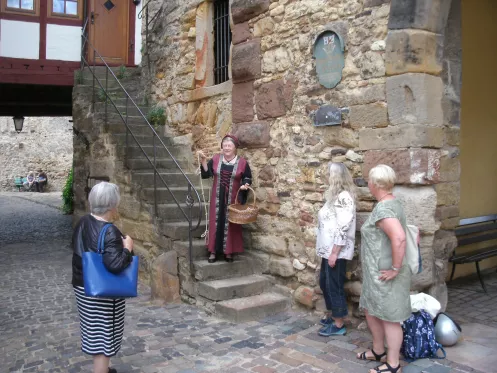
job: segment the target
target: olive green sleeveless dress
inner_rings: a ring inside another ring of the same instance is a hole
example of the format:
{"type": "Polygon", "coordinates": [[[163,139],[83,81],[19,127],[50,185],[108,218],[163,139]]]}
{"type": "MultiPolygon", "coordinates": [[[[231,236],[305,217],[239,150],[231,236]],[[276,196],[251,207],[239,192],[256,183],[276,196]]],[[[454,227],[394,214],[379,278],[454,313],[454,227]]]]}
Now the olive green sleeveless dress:
{"type": "Polygon", "coordinates": [[[395,218],[399,220],[405,231],[406,229],[406,219],[402,205],[397,199],[382,201],[378,203],[361,229],[361,258],[363,274],[362,290],[360,300],[360,307],[367,310],[369,314],[383,320],[393,322],[401,322],[410,317],[411,313],[410,295],[411,269],[404,263],[398,275],[392,281],[382,281],[378,279],[381,270],[390,269],[392,262],[392,252],[390,239],[375,223],[386,218],[395,218]]]}

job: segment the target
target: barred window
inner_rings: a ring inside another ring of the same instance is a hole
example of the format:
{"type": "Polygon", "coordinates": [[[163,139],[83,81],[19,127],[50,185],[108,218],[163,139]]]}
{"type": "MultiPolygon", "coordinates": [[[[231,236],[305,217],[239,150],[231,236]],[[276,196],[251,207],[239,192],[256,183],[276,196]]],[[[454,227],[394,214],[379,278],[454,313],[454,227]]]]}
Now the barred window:
{"type": "Polygon", "coordinates": [[[229,80],[229,66],[230,56],[231,32],[229,18],[229,0],[214,0],[214,55],[215,63],[214,72],[215,84],[219,84],[229,80]]]}

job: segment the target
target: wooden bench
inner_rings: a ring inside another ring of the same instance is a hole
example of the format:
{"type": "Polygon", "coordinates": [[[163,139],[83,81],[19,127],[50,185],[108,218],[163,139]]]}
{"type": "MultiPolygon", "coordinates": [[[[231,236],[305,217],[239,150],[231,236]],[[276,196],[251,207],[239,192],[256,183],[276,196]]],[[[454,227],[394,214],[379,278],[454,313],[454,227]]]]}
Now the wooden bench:
{"type": "MultiPolygon", "coordinates": [[[[458,242],[458,248],[474,244],[486,242],[497,239],[497,214],[470,218],[460,220],[459,225],[455,231],[458,242]]],[[[478,276],[483,289],[487,294],[487,290],[481,274],[479,263],[482,260],[497,256],[497,245],[494,244],[487,247],[471,250],[463,254],[456,254],[455,250],[449,261],[453,263],[450,281],[453,279],[457,264],[475,263],[478,276]]]]}

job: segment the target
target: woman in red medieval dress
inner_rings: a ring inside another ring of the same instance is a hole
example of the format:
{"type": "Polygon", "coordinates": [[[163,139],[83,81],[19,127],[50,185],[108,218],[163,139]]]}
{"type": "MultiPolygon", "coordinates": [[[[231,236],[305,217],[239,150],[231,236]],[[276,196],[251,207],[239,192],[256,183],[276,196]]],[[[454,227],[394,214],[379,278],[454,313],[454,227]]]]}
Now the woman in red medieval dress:
{"type": "Polygon", "coordinates": [[[230,223],[228,220],[227,206],[234,203],[238,190],[243,190],[238,195],[239,202],[243,204],[246,202],[248,186],[252,184],[252,177],[250,168],[246,159],[237,155],[237,149],[239,145],[238,139],[235,136],[227,134],[222,140],[221,145],[222,152],[213,156],[207,163],[207,156],[200,150],[198,153],[201,159],[201,178],[206,179],[212,177],[214,178],[212,187],[209,212],[209,233],[207,247],[210,253],[208,260],[209,263],[214,263],[223,253],[227,262],[233,262],[233,253],[243,253],[243,248],[242,229],[241,225],[230,223]]]}

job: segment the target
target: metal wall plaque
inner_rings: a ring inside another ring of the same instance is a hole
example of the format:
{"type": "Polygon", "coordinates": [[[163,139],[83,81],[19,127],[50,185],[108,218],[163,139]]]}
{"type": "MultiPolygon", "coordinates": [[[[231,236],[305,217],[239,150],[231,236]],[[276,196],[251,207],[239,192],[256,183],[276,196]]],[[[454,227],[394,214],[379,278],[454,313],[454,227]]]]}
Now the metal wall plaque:
{"type": "Polygon", "coordinates": [[[330,105],[324,105],[319,108],[316,112],[314,118],[314,126],[325,126],[340,125],[342,121],[342,114],[341,109],[330,105]]]}
{"type": "Polygon", "coordinates": [[[314,57],[316,60],[316,68],[318,77],[320,84],[327,88],[333,88],[342,80],[342,71],[345,65],[344,58],[344,46],[342,45],[342,41],[338,34],[332,31],[325,31],[318,36],[314,46],[314,57]]]}

